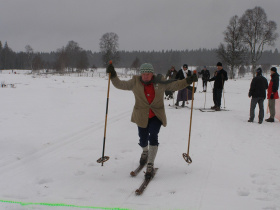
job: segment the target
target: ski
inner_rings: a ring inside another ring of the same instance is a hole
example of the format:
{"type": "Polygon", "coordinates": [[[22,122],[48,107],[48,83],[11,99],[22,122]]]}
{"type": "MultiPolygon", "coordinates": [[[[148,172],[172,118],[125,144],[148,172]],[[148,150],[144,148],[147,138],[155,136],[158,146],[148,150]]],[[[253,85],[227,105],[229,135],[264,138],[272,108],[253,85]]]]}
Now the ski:
{"type": "MultiPolygon", "coordinates": [[[[205,108],[207,109],[198,109],[202,112],[220,112],[215,110],[216,109],[205,108]]],[[[220,109],[220,111],[229,111],[231,110],[225,109],[220,109]]]]}
{"type": "Polygon", "coordinates": [[[153,176],[149,179],[144,179],[143,183],[141,185],[135,192],[136,195],[141,195],[144,191],[150,182],[154,177],[158,169],[159,168],[155,168],[154,171],[154,172],[153,176]]]}
{"type": "Polygon", "coordinates": [[[146,164],[142,165],[139,165],[135,170],[130,172],[130,175],[133,177],[137,176],[141,170],[145,167],[146,164]]]}

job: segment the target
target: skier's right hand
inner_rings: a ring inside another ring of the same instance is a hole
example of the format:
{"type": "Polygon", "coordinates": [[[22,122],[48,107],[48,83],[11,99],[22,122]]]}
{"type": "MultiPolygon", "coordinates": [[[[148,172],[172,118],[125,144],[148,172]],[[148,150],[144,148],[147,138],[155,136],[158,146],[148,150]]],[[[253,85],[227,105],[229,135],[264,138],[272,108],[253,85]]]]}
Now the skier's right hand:
{"type": "Polygon", "coordinates": [[[107,66],[106,73],[111,73],[111,78],[117,77],[115,76],[117,75],[114,67],[112,63],[111,63],[107,66]]]}

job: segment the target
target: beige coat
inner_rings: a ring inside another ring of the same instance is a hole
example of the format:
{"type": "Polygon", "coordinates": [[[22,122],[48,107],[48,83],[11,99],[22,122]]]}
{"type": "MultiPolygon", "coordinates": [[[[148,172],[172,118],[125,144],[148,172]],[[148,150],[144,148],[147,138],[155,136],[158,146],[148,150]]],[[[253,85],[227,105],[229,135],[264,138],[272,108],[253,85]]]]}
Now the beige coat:
{"type": "Polygon", "coordinates": [[[135,103],[131,119],[132,122],[136,123],[139,127],[146,128],[148,123],[149,117],[149,109],[151,108],[154,113],[161,122],[164,127],[167,125],[167,121],[165,112],[164,103],[164,94],[165,90],[176,91],[184,88],[190,85],[186,81],[185,79],[172,82],[168,84],[154,84],[155,96],[153,103],[149,104],[144,92],[144,85],[141,83],[140,78],[142,76],[133,76],[133,78],[127,81],[122,81],[117,76],[112,79],[112,83],[116,88],[124,90],[132,90],[134,94],[135,98],[135,103]]]}

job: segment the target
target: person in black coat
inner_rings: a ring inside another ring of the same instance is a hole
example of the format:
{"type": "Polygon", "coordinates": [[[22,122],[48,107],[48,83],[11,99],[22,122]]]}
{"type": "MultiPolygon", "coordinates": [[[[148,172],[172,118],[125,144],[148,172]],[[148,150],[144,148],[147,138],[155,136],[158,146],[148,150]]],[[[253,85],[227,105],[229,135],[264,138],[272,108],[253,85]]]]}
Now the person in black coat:
{"type": "Polygon", "coordinates": [[[208,71],[205,65],[203,69],[203,70],[197,74],[203,75],[202,76],[202,82],[203,92],[206,92],[207,87],[207,83],[210,77],[210,74],[209,69],[208,71]]]}
{"type": "Polygon", "coordinates": [[[256,71],[256,77],[255,77],[252,79],[248,95],[250,99],[250,97],[252,97],[251,101],[250,110],[250,117],[248,121],[249,122],[253,122],[255,115],[255,109],[257,103],[259,107],[259,122],[257,123],[261,124],[263,122],[264,114],[264,106],[263,104],[266,97],[266,89],[268,89],[268,82],[266,78],[262,76],[262,69],[260,68],[259,67],[256,71]]]}
{"type": "Polygon", "coordinates": [[[210,79],[207,81],[215,81],[214,84],[213,92],[213,96],[214,106],[211,107],[211,109],[213,109],[217,111],[220,111],[221,102],[223,87],[224,89],[224,82],[228,80],[227,73],[223,68],[221,62],[218,62],[217,65],[217,70],[214,74],[214,76],[210,79]]]}

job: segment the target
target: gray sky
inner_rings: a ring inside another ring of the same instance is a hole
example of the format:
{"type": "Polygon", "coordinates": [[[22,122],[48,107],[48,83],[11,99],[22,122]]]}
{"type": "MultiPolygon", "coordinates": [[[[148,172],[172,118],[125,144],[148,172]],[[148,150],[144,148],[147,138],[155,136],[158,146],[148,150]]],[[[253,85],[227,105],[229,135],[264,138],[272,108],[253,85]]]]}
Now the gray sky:
{"type": "MultiPolygon", "coordinates": [[[[228,24],[231,17],[235,15],[241,16],[247,9],[251,9],[257,6],[263,7],[269,19],[276,22],[278,26],[277,32],[280,34],[280,0],[0,0],[0,41],[4,44],[6,40],[9,46],[15,51],[25,51],[25,47],[28,43],[35,51],[45,51],[43,52],[55,51],[68,43],[68,41],[73,40],[86,50],[99,51],[99,42],[102,35],[107,32],[115,32],[119,37],[119,50],[176,50],[206,48],[216,48],[223,39],[223,32],[228,24]]],[[[280,37],[275,46],[270,49],[280,48],[280,37]]]]}

